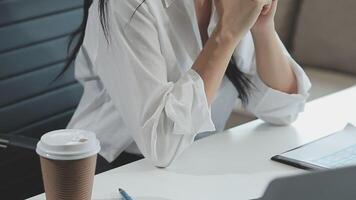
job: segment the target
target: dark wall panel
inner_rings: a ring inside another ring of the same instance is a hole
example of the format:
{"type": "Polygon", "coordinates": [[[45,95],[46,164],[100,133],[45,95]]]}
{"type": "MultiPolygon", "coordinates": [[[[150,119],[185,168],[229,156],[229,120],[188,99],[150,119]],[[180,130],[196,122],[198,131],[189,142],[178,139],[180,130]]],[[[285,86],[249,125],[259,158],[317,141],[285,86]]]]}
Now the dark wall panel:
{"type": "Polygon", "coordinates": [[[73,76],[74,72],[74,68],[70,67],[66,73],[62,76],[56,80],[55,79],[60,73],[64,66],[65,62],[61,62],[61,63],[50,66],[36,70],[32,72],[21,75],[15,76],[6,80],[0,81],[0,91],[5,94],[12,94],[10,95],[5,95],[0,98],[0,109],[5,106],[18,102],[49,91],[62,86],[75,82],[75,80],[73,76]]]}
{"type": "Polygon", "coordinates": [[[82,9],[76,9],[68,12],[59,13],[59,14],[22,22],[7,26],[0,27],[0,52],[8,51],[28,45],[34,44],[43,41],[53,38],[66,35],[72,33],[81,23],[82,13],[82,9]]]}
{"type": "Polygon", "coordinates": [[[9,133],[9,134],[18,135],[26,135],[27,137],[38,138],[39,138],[45,133],[52,130],[61,129],[66,126],[69,121],[71,117],[74,113],[75,109],[71,109],[69,110],[55,115],[51,117],[49,117],[45,119],[31,124],[27,126],[25,126],[20,129],[18,129],[9,133]]]}
{"type": "Polygon", "coordinates": [[[59,12],[67,11],[73,9],[80,8],[83,4],[83,0],[2,0],[0,3],[0,26],[2,26],[14,23],[25,20],[30,20],[33,18],[40,17],[46,15],[53,15],[59,12]]]}
{"type": "Polygon", "coordinates": [[[48,67],[45,65],[50,65],[57,62],[65,60],[68,56],[67,49],[69,37],[64,37],[31,46],[6,53],[0,54],[0,79],[3,79],[20,74],[32,71],[41,67],[48,67]]]}
{"type": "Polygon", "coordinates": [[[0,123],[0,132],[10,132],[21,128],[45,119],[59,113],[72,109],[76,106],[81,95],[80,91],[81,87],[77,82],[73,85],[69,86],[29,99],[10,106],[5,107],[0,110],[0,119],[2,119],[2,123],[0,123]]]}
{"type": "Polygon", "coordinates": [[[57,75],[61,72],[68,57],[67,49],[71,33],[78,28],[82,21],[83,9],[82,11],[83,0],[0,0],[0,133],[11,134],[21,134],[33,137],[38,137],[46,131],[55,129],[64,128],[71,117],[82,95],[82,86],[75,81],[73,64],[69,69],[61,78],[54,82],[52,82],[57,75]]]}

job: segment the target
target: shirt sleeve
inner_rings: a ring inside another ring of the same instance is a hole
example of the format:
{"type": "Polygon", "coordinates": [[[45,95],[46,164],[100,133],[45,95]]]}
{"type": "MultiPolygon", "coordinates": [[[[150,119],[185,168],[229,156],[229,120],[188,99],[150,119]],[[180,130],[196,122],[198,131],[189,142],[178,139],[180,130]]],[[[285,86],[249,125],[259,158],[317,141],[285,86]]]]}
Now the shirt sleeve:
{"type": "Polygon", "coordinates": [[[307,99],[309,95],[309,91],[311,87],[311,84],[309,79],[302,68],[290,55],[280,40],[280,43],[283,47],[285,56],[288,57],[289,62],[292,69],[295,74],[298,84],[298,94],[288,94],[269,87],[262,81],[257,72],[254,46],[251,34],[249,33],[240,45],[240,49],[235,50],[236,63],[240,64],[243,71],[249,75],[250,79],[253,84],[250,93],[249,101],[246,107],[247,111],[251,112],[257,117],[269,123],[277,125],[286,125],[295,121],[299,113],[303,111],[307,99]],[[243,55],[238,51],[245,47],[246,47],[243,55]]]}
{"type": "Polygon", "coordinates": [[[132,18],[131,15],[139,2],[131,1],[116,1],[120,9],[115,14],[116,25],[119,31],[108,47],[101,48],[101,55],[96,58],[96,71],[102,81],[104,86],[124,120],[138,147],[143,155],[159,167],[166,167],[188,146],[193,142],[196,134],[202,132],[215,130],[211,117],[211,111],[206,98],[203,81],[199,75],[192,69],[182,73],[179,79],[175,81],[169,81],[166,60],[161,51],[161,46],[155,24],[155,20],[144,3],[132,18]]]}

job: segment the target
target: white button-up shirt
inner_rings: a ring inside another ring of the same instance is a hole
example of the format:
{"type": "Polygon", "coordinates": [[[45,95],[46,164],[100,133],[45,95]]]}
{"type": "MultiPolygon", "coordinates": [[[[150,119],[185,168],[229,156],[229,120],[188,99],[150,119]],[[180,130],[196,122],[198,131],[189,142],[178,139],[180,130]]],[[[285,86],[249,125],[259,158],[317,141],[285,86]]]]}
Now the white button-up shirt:
{"type": "MultiPolygon", "coordinates": [[[[100,154],[109,161],[113,161],[118,155],[129,147],[137,145],[139,152],[158,166],[167,166],[189,145],[194,141],[195,136],[199,133],[215,131],[222,131],[238,97],[237,91],[229,79],[224,78],[213,104],[209,107],[206,97],[203,80],[191,67],[202,49],[202,45],[195,13],[194,0],[159,0],[145,1],[133,15],[141,0],[116,0],[108,2],[108,25],[109,36],[107,40],[102,29],[98,12],[98,1],[94,1],[90,9],[85,38],[75,63],[75,73],[76,77],[84,87],[84,93],[80,103],[68,127],[84,129],[94,131],[101,142],[102,149],[100,154]]],[[[311,84],[301,67],[291,58],[286,50],[285,55],[289,60],[298,82],[298,94],[287,94],[270,88],[263,83],[256,71],[255,52],[251,33],[248,33],[237,46],[233,57],[241,71],[247,74],[254,85],[250,92],[250,98],[246,109],[261,119],[269,123],[280,125],[291,123],[303,109],[311,84]]],[[[217,23],[217,16],[214,10],[208,30],[210,34],[217,23]]]]}

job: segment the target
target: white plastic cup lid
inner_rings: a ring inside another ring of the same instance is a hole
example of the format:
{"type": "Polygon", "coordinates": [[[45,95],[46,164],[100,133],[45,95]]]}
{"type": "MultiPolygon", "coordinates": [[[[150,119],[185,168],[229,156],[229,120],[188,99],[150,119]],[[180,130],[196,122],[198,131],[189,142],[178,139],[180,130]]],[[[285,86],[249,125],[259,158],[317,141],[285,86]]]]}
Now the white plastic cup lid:
{"type": "Polygon", "coordinates": [[[95,133],[89,131],[76,129],[63,129],[49,132],[43,135],[40,140],[37,144],[36,152],[41,156],[49,159],[56,160],[76,160],[86,158],[92,156],[96,154],[100,151],[100,144],[96,137],[95,133]]]}

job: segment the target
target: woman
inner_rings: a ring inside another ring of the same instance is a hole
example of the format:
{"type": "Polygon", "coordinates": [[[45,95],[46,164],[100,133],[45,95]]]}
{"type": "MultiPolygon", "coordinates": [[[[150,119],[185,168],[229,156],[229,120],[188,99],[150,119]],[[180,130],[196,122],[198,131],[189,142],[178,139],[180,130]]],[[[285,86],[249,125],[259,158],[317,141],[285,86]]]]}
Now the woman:
{"type": "Polygon", "coordinates": [[[84,87],[83,97],[68,127],[86,129],[96,132],[102,146],[100,154],[109,162],[114,161],[122,152],[141,153],[157,167],[167,167],[197,136],[208,135],[223,129],[237,98],[241,99],[247,109],[266,122],[278,125],[285,125],[293,122],[303,109],[310,87],[309,80],[301,68],[288,54],[275,31],[274,18],[277,7],[277,0],[122,0],[97,0],[92,2],[86,1],[86,14],[83,24],[86,30],[80,34],[84,40],[75,50],[72,57],[77,54],[75,63],[76,77],[84,87]]]}

